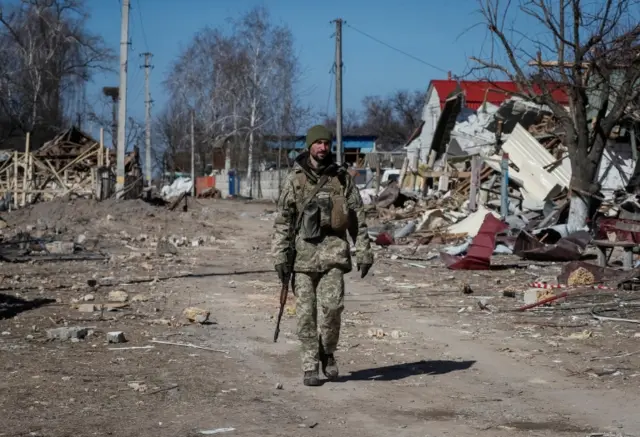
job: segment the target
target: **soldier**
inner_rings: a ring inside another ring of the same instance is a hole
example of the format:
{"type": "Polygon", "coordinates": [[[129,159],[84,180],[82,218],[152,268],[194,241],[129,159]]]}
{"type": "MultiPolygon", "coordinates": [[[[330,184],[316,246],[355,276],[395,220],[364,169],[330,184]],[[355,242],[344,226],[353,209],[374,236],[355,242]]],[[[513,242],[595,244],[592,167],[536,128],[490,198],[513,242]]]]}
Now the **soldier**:
{"type": "Polygon", "coordinates": [[[303,383],[307,386],[319,386],[319,360],[322,365],[323,374],[330,380],[336,380],[339,373],[334,354],[338,344],[342,314],[344,307],[344,274],[352,270],[350,247],[347,237],[348,232],[355,243],[357,268],[361,273],[361,278],[365,278],[373,263],[373,255],[370,245],[362,199],[353,179],[344,166],[336,164],[331,153],[332,135],[326,127],[318,125],[309,129],[306,136],[307,150],[299,155],[283,186],[278,203],[278,211],[274,226],[273,251],[275,258],[275,268],[282,282],[288,279],[290,274],[294,275],[297,321],[297,332],[301,345],[302,369],[304,373],[303,383]]]}

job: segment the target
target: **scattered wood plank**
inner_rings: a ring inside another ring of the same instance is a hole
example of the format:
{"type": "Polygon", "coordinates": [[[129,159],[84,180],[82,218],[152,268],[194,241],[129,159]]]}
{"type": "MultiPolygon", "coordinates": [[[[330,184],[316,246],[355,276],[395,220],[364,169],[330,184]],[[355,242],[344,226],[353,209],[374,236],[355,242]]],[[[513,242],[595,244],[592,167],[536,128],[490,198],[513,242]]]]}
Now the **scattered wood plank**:
{"type": "Polygon", "coordinates": [[[204,350],[221,353],[228,354],[228,351],[205,347],[193,344],[194,343],[182,343],[165,341],[157,340],[151,340],[152,343],[164,344],[169,345],[179,346],[204,350]]]}

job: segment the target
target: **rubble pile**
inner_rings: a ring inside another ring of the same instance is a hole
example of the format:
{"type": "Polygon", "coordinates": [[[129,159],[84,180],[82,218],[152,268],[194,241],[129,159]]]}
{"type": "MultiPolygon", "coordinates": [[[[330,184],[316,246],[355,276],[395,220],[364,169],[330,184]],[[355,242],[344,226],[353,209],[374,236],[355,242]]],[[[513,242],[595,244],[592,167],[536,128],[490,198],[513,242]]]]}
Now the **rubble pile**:
{"type": "MultiPolygon", "coordinates": [[[[406,244],[413,240],[419,245],[431,243],[469,243],[478,234],[487,214],[500,218],[509,226],[502,237],[497,239],[499,245],[506,247],[501,253],[519,253],[525,258],[535,257],[550,260],[577,260],[590,241],[583,233],[589,229],[569,229],[567,225],[569,204],[568,198],[571,170],[567,149],[562,145],[563,132],[558,126],[548,108],[526,102],[517,98],[509,98],[500,107],[487,103],[476,112],[447,103],[438,123],[438,128],[445,118],[456,120],[442,127],[443,131],[433,136],[427,165],[417,166],[419,156],[408,154],[399,178],[379,190],[365,189],[362,197],[369,206],[370,217],[379,225],[372,228],[371,237],[381,245],[406,244]]],[[[595,206],[589,217],[596,215],[603,228],[592,235],[600,239],[616,238],[609,229],[615,226],[617,216],[622,213],[621,219],[640,220],[640,204],[634,208],[621,208],[618,197],[633,169],[633,163],[613,157],[617,151],[607,148],[601,169],[600,192],[593,194],[595,206]]],[[[458,256],[465,251],[455,251],[458,256]]]]}
{"type": "MultiPolygon", "coordinates": [[[[536,274],[537,279],[518,287],[523,293],[528,288],[542,287],[544,292],[536,291],[533,300],[527,299],[528,309],[550,304],[569,295],[554,292],[555,288],[606,288],[634,285],[639,273],[635,273],[634,253],[640,252],[640,202],[638,197],[625,191],[636,161],[619,152],[624,148],[613,145],[607,148],[603,157],[597,182],[598,192],[581,194],[591,195],[592,201],[586,226],[579,228],[569,226],[571,166],[563,139],[564,134],[548,108],[513,98],[507,99],[500,107],[487,103],[475,112],[452,104],[455,97],[449,97],[424,155],[424,137],[419,150],[412,150],[411,141],[399,177],[375,189],[367,187],[362,190],[362,198],[367,206],[370,238],[382,257],[392,260],[433,261],[433,265],[453,270],[495,270],[501,262],[492,259],[494,255],[509,256],[509,260],[533,267],[558,263],[573,268],[555,279],[536,274]],[[631,275],[612,285],[606,282],[617,275],[631,275]],[[597,259],[597,263],[584,263],[590,259],[597,259]]],[[[426,268],[430,265],[412,262],[410,266],[426,268]]],[[[511,288],[503,296],[516,296],[511,288]]],[[[418,141],[422,136],[418,132],[412,141],[418,141]]]]}
{"type": "Polygon", "coordinates": [[[0,229],[0,261],[13,263],[47,261],[107,261],[124,253],[131,258],[155,254],[165,257],[173,256],[185,248],[206,247],[217,243],[232,225],[225,218],[225,213],[215,214],[214,209],[192,202],[186,211],[182,208],[175,210],[153,204],[141,199],[123,200],[110,199],[103,201],[92,199],[56,199],[49,202],[36,203],[4,215],[4,227],[0,229]]]}

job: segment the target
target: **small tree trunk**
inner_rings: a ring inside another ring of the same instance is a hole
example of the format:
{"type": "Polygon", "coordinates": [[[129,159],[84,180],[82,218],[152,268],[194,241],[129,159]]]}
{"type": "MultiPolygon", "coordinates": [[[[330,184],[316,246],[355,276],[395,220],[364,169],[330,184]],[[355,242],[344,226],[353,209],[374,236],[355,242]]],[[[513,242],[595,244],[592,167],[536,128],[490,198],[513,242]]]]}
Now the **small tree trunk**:
{"type": "MultiPolygon", "coordinates": [[[[574,151],[572,162],[572,170],[571,187],[575,189],[570,191],[569,197],[570,201],[570,207],[567,225],[571,232],[584,227],[590,217],[593,197],[589,194],[595,194],[599,192],[598,184],[592,183],[596,178],[598,172],[600,161],[599,159],[595,160],[590,159],[584,147],[574,151]]],[[[601,144],[597,143],[592,147],[601,147],[601,144]]]]}
{"type": "Polygon", "coordinates": [[[247,177],[247,182],[249,189],[249,197],[252,197],[253,181],[253,158],[255,137],[254,135],[256,120],[256,116],[257,106],[255,98],[252,103],[250,121],[249,145],[248,152],[247,160],[248,160],[247,166],[248,170],[247,177]]]}
{"type": "Polygon", "coordinates": [[[585,226],[586,223],[589,218],[590,202],[591,198],[572,191],[570,194],[570,206],[567,224],[569,231],[572,232],[585,226]]]}

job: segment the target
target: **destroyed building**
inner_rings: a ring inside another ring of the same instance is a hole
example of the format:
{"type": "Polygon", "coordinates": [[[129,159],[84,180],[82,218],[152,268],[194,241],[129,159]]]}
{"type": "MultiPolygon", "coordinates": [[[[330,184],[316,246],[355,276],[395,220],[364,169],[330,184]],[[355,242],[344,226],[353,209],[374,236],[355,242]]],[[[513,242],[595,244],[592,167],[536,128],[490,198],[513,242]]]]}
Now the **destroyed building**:
{"type": "MultiPolygon", "coordinates": [[[[572,169],[567,150],[562,143],[564,132],[556,123],[550,108],[529,102],[512,95],[518,90],[512,82],[458,81],[450,79],[431,81],[423,111],[422,122],[405,145],[406,155],[397,179],[380,191],[368,187],[361,191],[363,199],[380,220],[380,225],[372,227],[370,237],[380,246],[411,244],[415,253],[421,246],[429,251],[428,259],[440,258],[449,269],[489,269],[492,254],[513,254],[523,259],[556,262],[580,261],[590,247],[598,253],[598,266],[605,268],[615,248],[625,252],[622,268],[629,270],[634,264],[632,251],[640,239],[640,202],[625,193],[633,175],[638,154],[636,141],[637,122],[631,114],[621,122],[610,138],[601,160],[597,180],[602,189],[593,203],[587,226],[581,229],[569,229],[567,223],[572,169]]],[[[568,108],[568,96],[560,87],[553,88],[553,97],[560,104],[568,108]]]]}
{"type": "MultiPolygon", "coordinates": [[[[52,138],[38,141],[31,141],[30,134],[26,135],[21,147],[14,141],[4,145],[0,153],[0,194],[2,198],[3,209],[16,208],[40,201],[46,201],[65,196],[74,196],[103,199],[113,196],[115,192],[115,176],[116,152],[77,127],[73,126],[60,132],[52,138]]],[[[143,184],[139,150],[135,146],[133,150],[125,155],[125,198],[134,198],[140,196],[143,184]]]]}

